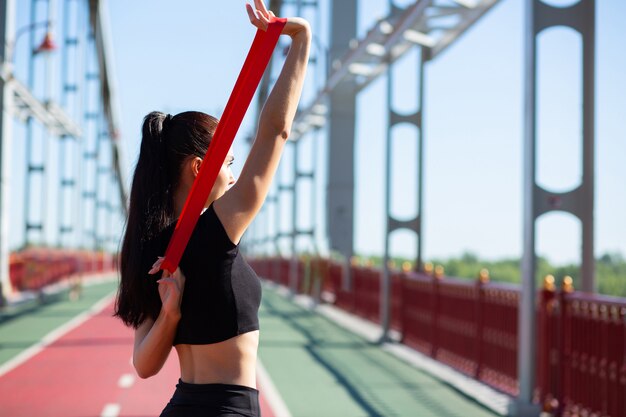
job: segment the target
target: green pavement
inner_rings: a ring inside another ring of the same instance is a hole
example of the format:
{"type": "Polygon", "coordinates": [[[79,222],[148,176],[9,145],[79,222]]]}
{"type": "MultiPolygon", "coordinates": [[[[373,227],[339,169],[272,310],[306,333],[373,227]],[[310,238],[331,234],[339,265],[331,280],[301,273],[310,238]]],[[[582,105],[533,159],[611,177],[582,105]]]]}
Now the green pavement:
{"type": "Polygon", "coordinates": [[[66,323],[95,304],[99,300],[116,290],[117,280],[110,280],[105,282],[83,286],[82,296],[77,301],[70,301],[67,291],[62,291],[57,294],[47,296],[42,304],[33,300],[15,308],[10,308],[0,313],[0,365],[6,362],[42,339],[45,335],[66,323]]]}
{"type": "Polygon", "coordinates": [[[488,410],[443,383],[416,369],[356,335],[349,332],[321,316],[295,305],[266,286],[260,314],[261,330],[260,358],[293,417],[355,417],[359,416],[446,417],[496,416],[488,410]]]}

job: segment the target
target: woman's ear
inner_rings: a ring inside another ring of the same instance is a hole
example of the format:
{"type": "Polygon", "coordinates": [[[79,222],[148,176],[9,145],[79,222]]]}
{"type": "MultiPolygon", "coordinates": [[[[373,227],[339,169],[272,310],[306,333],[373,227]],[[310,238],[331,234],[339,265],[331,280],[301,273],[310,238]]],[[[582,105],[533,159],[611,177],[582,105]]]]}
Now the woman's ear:
{"type": "Polygon", "coordinates": [[[192,165],[192,171],[195,179],[196,176],[197,177],[198,174],[203,160],[202,159],[198,157],[194,157],[191,163],[192,165]]]}

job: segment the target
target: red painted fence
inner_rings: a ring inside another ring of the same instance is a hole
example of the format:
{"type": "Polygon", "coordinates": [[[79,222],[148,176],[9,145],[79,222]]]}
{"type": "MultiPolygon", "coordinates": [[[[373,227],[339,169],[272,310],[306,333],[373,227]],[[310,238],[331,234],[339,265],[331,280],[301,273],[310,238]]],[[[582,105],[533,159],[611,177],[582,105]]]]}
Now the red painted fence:
{"type": "MultiPolygon", "coordinates": [[[[491,386],[513,396],[518,394],[517,376],[518,314],[520,291],[519,286],[491,283],[486,279],[471,281],[413,272],[393,271],[392,276],[392,328],[401,332],[403,343],[491,386]]],[[[552,284],[539,292],[537,307],[537,376],[536,401],[542,402],[544,410],[566,416],[591,415],[611,417],[626,417],[626,299],[577,293],[570,290],[555,291],[552,284]]],[[[335,306],[379,324],[381,270],[354,265],[348,267],[323,259],[298,261],[297,291],[334,302],[335,306]]],[[[290,259],[257,259],[250,262],[260,276],[289,287],[290,259]]]]}
{"type": "Polygon", "coordinates": [[[11,253],[9,261],[9,273],[11,285],[14,291],[39,290],[46,286],[57,282],[69,276],[80,273],[86,273],[105,272],[116,268],[116,257],[101,252],[75,251],[41,248],[30,248],[19,252],[11,253]]]}

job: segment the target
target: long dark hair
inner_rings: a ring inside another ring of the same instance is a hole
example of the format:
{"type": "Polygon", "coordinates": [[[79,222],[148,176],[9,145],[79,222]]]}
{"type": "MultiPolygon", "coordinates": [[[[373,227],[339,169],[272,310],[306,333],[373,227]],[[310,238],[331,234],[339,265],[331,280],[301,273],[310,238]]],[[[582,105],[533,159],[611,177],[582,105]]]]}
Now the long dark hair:
{"type": "Polygon", "coordinates": [[[191,156],[204,157],[219,120],[205,113],[188,111],[173,116],[159,112],[151,112],[144,118],[140,151],[131,186],[128,217],[125,228],[120,257],[120,267],[121,279],[118,291],[114,315],[122,319],[125,324],[136,328],[147,318],[157,319],[161,307],[161,303],[153,281],[145,278],[147,271],[142,261],[142,251],[148,241],[156,236],[175,220],[174,205],[174,193],[178,185],[182,163],[191,156]]]}

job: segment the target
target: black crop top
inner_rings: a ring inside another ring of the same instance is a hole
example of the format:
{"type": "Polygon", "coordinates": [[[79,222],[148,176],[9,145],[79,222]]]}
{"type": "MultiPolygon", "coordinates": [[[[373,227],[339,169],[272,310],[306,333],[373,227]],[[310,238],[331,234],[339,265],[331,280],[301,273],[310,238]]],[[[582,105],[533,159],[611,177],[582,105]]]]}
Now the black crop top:
{"type": "MultiPolygon", "coordinates": [[[[181,318],[179,322],[173,344],[208,344],[220,342],[241,334],[259,329],[258,313],[261,297],[261,285],[258,277],[239,252],[239,246],[232,243],[211,204],[200,217],[181,259],[180,268],[186,279],[181,305],[181,318]]],[[[159,256],[163,256],[174,230],[176,222],[174,222],[153,239],[146,243],[142,257],[146,265],[152,265],[159,256]]],[[[162,277],[160,273],[145,278],[155,281],[162,277]]],[[[152,288],[160,302],[156,283],[152,288]]]]}

